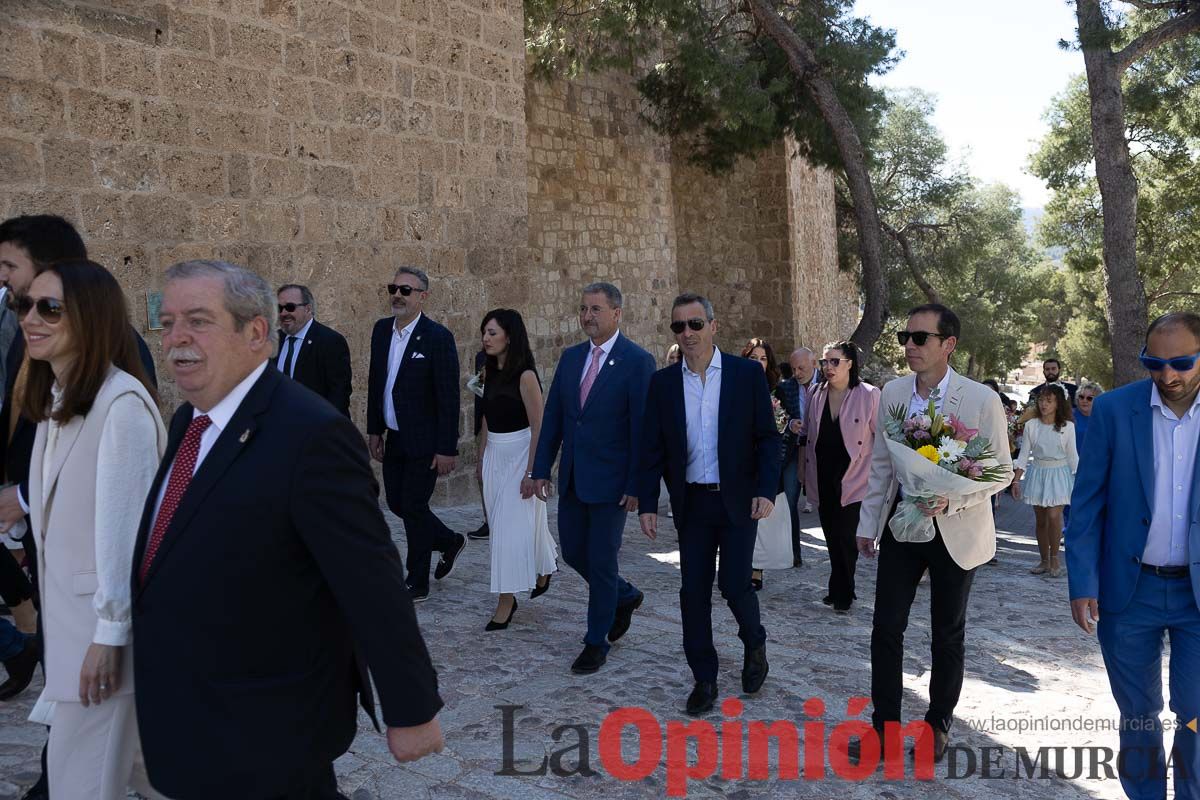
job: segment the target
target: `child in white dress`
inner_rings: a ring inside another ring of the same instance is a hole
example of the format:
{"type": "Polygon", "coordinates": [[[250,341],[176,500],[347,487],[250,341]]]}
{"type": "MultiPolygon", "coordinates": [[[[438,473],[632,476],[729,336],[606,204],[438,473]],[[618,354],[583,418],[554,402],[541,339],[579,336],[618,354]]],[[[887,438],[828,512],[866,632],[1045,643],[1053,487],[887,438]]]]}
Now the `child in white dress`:
{"type": "Polygon", "coordinates": [[[1030,572],[1058,577],[1065,573],[1059,559],[1063,525],[1063,507],[1069,504],[1079,460],[1076,445],[1075,428],[1065,390],[1058,384],[1047,384],[1037,396],[1038,417],[1025,422],[1022,446],[1014,465],[1013,496],[1034,507],[1040,563],[1030,572]]]}

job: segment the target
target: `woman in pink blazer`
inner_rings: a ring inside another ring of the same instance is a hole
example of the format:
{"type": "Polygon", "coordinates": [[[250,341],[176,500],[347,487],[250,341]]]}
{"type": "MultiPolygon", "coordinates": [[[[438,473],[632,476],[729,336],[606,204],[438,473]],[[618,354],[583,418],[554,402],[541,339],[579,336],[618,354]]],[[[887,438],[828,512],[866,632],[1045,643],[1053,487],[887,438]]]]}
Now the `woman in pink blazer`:
{"type": "Polygon", "coordinates": [[[860,350],[851,341],[827,344],[818,363],[827,379],[810,394],[805,418],[807,437],[805,486],[816,487],[817,507],[831,562],[828,594],[822,601],[841,613],[847,612],[855,599],[854,578],[857,559],[856,537],[861,503],[866,493],[880,397],[878,388],[861,382],[859,375],[860,350]]]}

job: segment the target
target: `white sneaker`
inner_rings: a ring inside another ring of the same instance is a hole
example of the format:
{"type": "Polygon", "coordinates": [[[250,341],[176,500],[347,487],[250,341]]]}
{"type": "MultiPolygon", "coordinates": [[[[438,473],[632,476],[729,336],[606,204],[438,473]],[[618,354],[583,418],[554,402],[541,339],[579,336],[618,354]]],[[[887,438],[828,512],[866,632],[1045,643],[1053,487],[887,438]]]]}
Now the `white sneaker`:
{"type": "Polygon", "coordinates": [[[801,512],[807,514],[813,513],[814,509],[811,503],[806,502],[801,512]]]}

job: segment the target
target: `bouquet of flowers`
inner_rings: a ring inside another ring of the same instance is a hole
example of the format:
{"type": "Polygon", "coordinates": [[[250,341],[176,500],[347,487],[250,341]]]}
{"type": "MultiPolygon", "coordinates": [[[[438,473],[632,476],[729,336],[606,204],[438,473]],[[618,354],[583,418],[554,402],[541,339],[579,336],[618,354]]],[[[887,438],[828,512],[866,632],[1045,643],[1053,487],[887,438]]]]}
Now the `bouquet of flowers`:
{"type": "Polygon", "coordinates": [[[485,368],[481,368],[478,373],[472,376],[467,382],[466,386],[472,393],[481,398],[484,396],[485,368]]]}
{"type": "Polygon", "coordinates": [[[772,396],[772,408],[774,415],[777,431],[782,434],[786,431],[789,419],[787,412],[778,398],[772,396]]]}
{"type": "Polygon", "coordinates": [[[977,484],[1001,481],[1008,477],[1007,471],[997,463],[991,442],[976,429],[970,429],[954,416],[944,417],[936,411],[937,390],[935,389],[924,412],[906,418],[907,408],[901,405],[890,408],[884,420],[888,448],[899,479],[906,492],[890,522],[892,533],[897,541],[924,542],[932,540],[935,531],[932,519],[924,515],[921,506],[928,506],[936,497],[970,493],[978,489],[977,484]]]}

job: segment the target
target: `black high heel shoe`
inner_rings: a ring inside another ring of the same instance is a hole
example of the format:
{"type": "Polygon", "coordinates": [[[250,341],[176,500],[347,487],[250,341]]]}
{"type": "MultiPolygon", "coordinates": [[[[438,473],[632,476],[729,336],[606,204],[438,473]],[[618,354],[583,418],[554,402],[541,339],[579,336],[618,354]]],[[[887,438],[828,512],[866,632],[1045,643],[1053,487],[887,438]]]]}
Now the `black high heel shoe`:
{"type": "Polygon", "coordinates": [[[485,631],[487,632],[507,629],[514,615],[518,605],[515,597],[508,616],[503,623],[496,622],[495,620],[490,620],[485,627],[485,631]]]}
{"type": "Polygon", "coordinates": [[[761,591],[764,585],[763,577],[763,573],[759,572],[759,577],[751,577],[751,584],[755,592],[761,591]]]}
{"type": "Polygon", "coordinates": [[[535,585],[530,594],[530,599],[533,599],[547,592],[550,586],[552,576],[547,574],[545,585],[535,585]]]}

